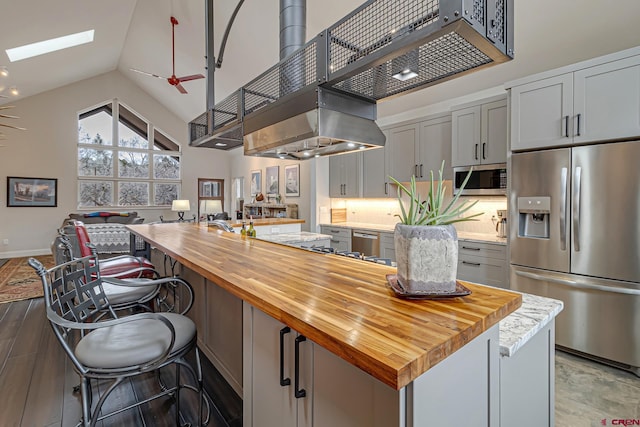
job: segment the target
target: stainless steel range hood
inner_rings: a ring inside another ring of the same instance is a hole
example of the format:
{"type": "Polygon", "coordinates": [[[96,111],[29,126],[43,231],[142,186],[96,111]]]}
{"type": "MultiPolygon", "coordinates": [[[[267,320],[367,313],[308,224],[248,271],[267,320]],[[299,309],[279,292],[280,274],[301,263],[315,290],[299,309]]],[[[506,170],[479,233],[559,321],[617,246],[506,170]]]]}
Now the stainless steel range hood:
{"type": "Polygon", "coordinates": [[[256,114],[246,116],[244,123],[244,155],[281,158],[304,159],[384,146],[385,137],[374,121],[376,114],[376,103],[360,99],[324,88],[318,88],[313,90],[303,90],[296,92],[295,96],[277,105],[270,105],[262,109],[256,114]]]}
{"type": "MultiPolygon", "coordinates": [[[[370,0],[237,91],[236,104],[224,107],[217,103],[213,110],[214,117],[213,130],[206,135],[234,134],[236,147],[243,143],[245,155],[303,159],[384,145],[384,136],[375,123],[376,115],[376,102],[424,88],[473,71],[510,60],[513,56],[513,0],[499,0],[492,2],[473,0],[370,0]],[[227,121],[215,121],[215,112],[227,112],[227,121]]],[[[211,146],[212,138],[202,137],[190,145],[211,146]]]]}

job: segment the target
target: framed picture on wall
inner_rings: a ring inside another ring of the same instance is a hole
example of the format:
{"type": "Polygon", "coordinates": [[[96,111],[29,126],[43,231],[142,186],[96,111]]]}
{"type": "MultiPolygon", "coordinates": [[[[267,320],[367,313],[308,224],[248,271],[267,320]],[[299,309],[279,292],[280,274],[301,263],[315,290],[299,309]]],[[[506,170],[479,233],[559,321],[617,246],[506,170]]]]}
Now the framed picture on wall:
{"type": "Polygon", "coordinates": [[[45,178],[7,177],[7,207],[57,207],[57,179],[45,178]]]}
{"type": "Polygon", "coordinates": [[[299,180],[300,176],[299,169],[299,164],[293,165],[285,166],[285,197],[300,197],[300,184],[299,180]]]}
{"type": "Polygon", "coordinates": [[[272,166],[270,167],[266,167],[265,174],[265,190],[267,195],[271,195],[276,196],[279,194],[279,166],[272,166]]]}
{"type": "Polygon", "coordinates": [[[262,174],[261,170],[252,170],[251,173],[250,194],[253,196],[257,195],[258,193],[262,192],[262,174]]]}

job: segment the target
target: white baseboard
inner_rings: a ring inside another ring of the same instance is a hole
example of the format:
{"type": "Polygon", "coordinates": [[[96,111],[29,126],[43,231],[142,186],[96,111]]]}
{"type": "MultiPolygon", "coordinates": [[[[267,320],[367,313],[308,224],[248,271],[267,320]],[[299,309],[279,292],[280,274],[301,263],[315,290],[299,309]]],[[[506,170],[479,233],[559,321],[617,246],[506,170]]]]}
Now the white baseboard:
{"type": "Polygon", "coordinates": [[[14,251],[0,252],[0,259],[14,258],[23,257],[35,256],[44,255],[51,255],[51,249],[46,249],[37,249],[18,251],[14,251]]]}

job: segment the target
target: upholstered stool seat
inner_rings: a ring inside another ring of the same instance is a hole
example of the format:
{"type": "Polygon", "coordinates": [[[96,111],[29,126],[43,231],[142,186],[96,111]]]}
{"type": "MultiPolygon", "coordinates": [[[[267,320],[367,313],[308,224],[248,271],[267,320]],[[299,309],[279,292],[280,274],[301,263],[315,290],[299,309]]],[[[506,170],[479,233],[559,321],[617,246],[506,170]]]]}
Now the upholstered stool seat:
{"type": "MultiPolygon", "coordinates": [[[[170,330],[162,321],[150,319],[144,319],[135,322],[123,323],[110,327],[98,329],[86,335],[80,340],[75,349],[75,355],[83,365],[96,369],[121,369],[127,367],[144,365],[162,356],[170,344],[172,335],[170,330]]],[[[170,354],[176,350],[185,348],[196,336],[196,328],[194,322],[186,316],[174,313],[161,313],[159,314],[169,320],[175,331],[175,340],[170,354]]]]}

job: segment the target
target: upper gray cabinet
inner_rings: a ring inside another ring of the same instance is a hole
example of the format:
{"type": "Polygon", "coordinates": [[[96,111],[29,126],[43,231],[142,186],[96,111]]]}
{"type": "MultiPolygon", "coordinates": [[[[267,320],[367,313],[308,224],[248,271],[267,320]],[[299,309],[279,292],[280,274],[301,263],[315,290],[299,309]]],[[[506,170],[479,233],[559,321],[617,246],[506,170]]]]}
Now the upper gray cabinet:
{"type": "Polygon", "coordinates": [[[389,129],[388,150],[389,156],[389,175],[402,182],[409,182],[413,174],[418,181],[427,181],[431,178],[429,172],[433,169],[435,178],[443,160],[446,162],[444,175],[444,179],[451,179],[452,173],[450,166],[451,146],[451,117],[447,114],[429,117],[418,122],[389,129]]]}
{"type": "Polygon", "coordinates": [[[452,166],[466,166],[482,164],[505,163],[507,155],[507,99],[499,99],[490,102],[486,102],[452,109],[452,144],[451,156],[452,166]]]}
{"type": "Polygon", "coordinates": [[[360,152],[352,153],[333,156],[329,159],[329,193],[330,197],[343,198],[355,198],[360,197],[360,176],[361,172],[360,165],[360,152]]]}
{"type": "Polygon", "coordinates": [[[511,93],[511,149],[515,151],[627,138],[640,136],[640,48],[634,48],[527,78],[507,85],[511,93]]]}
{"type": "Polygon", "coordinates": [[[393,196],[395,192],[390,191],[388,175],[388,168],[387,164],[389,145],[389,131],[383,131],[387,139],[384,148],[367,150],[362,153],[362,168],[363,172],[362,189],[364,198],[377,198],[393,196]]]}

